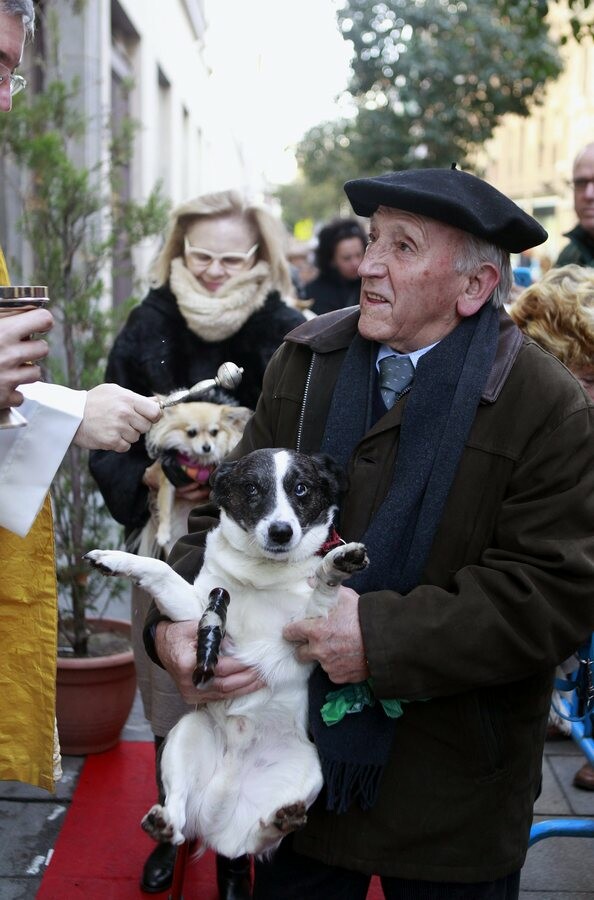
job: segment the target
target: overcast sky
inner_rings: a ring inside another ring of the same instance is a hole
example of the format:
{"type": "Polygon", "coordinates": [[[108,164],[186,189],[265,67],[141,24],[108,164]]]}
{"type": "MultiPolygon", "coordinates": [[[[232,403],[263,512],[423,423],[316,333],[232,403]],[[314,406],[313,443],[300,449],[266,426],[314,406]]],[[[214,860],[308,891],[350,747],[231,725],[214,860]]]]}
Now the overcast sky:
{"type": "Polygon", "coordinates": [[[337,105],[336,98],[346,86],[349,75],[350,44],[342,38],[337,26],[336,9],[341,0],[234,0],[206,0],[207,32],[207,57],[213,69],[219,115],[229,117],[229,124],[247,148],[248,164],[263,173],[273,184],[291,181],[295,173],[293,148],[308,128],[322,121],[339,117],[345,108],[337,105]]]}

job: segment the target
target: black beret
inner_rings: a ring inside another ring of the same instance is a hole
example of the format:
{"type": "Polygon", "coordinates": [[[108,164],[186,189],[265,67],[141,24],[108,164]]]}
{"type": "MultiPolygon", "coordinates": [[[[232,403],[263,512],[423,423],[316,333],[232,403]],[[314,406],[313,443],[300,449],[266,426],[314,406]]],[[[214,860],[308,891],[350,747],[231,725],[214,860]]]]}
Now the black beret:
{"type": "Polygon", "coordinates": [[[453,167],[446,169],[414,169],[392,172],[373,177],[350,180],[343,186],[355,214],[370,217],[380,205],[403,210],[441,221],[484,239],[510,252],[518,253],[543,243],[548,237],[546,230],[533,218],[502,193],[482,179],[453,167]]]}

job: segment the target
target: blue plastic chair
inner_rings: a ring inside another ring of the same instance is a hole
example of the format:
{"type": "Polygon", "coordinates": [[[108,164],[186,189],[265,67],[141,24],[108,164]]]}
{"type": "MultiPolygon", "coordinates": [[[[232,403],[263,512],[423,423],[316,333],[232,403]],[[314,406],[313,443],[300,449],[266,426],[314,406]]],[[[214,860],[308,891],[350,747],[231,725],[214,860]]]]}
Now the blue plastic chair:
{"type": "MultiPolygon", "coordinates": [[[[571,693],[569,699],[563,697],[559,698],[560,708],[556,709],[560,715],[571,723],[571,737],[578,745],[589,763],[594,766],[594,698],[592,681],[594,661],[594,633],[589,643],[579,651],[580,667],[566,679],[556,679],[555,686],[560,690],[571,693]]],[[[594,837],[594,819],[578,819],[561,818],[542,821],[533,825],[530,832],[529,847],[546,837],[594,837]]]]}

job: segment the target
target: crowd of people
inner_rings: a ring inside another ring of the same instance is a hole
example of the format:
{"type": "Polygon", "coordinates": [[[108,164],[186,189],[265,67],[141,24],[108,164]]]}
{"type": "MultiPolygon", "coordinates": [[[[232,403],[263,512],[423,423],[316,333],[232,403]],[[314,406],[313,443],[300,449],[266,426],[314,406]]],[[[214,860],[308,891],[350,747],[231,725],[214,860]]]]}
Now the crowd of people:
{"type": "MultiPolygon", "coordinates": [[[[0,432],[0,499],[19,494],[18,441],[48,456],[44,427],[54,436],[41,495],[11,513],[8,499],[0,511],[2,557],[17,558],[24,578],[52,527],[47,489],[70,442],[91,451],[90,468],[113,518],[124,526],[128,548],[136,550],[158,486],[158,466],[148,454],[144,435],[163,413],[156,397],[213,377],[221,363],[232,361],[244,369],[236,391],[205,398],[254,410],[230,459],[267,446],[328,453],[345,469],[349,480],[335,521],[340,538],[365,542],[371,565],[340,588],[338,603],[327,617],[293,622],[282,633],[300,661],[317,663],[310,681],[309,727],[333,791],[324,789],[309,811],[306,827],[287,836],[270,859],[216,859],[220,900],[365,899],[372,875],[378,875],[387,900],[516,900],[538,793],[555,669],[594,631],[594,143],[577,156],[572,174],[577,223],[554,267],[525,288],[515,280],[510,258],[544,244],[548,234],[536,220],[486,181],[455,168],[413,169],[350,180],[344,187],[354,215],[331,220],[318,230],[314,277],[300,284],[287,263],[285,235],[273,213],[234,190],[204,194],[176,208],[151,272],[151,287],[117,336],[107,362],[106,382],[85,393],[40,382],[52,313],[40,309],[0,319],[0,409],[21,404],[33,424],[0,432]],[[366,681],[373,701],[329,728],[320,723],[320,705],[333,689],[366,681]],[[405,714],[392,720],[378,701],[406,700],[405,714]]],[[[49,649],[24,701],[12,664],[28,640],[37,651],[52,627],[56,601],[54,561],[50,556],[38,615],[21,616],[22,584],[2,585],[3,617],[19,616],[19,646],[4,652],[0,672],[5,689],[1,713],[11,729],[8,707],[25,702],[24,727],[40,731],[39,747],[32,756],[30,735],[11,733],[10,754],[0,748],[0,776],[53,788],[55,650],[49,649]]],[[[136,586],[131,594],[134,650],[145,714],[155,735],[157,789],[159,750],[177,719],[198,699],[192,679],[197,622],[171,623],[136,586]]],[[[20,84],[14,73],[35,23],[32,0],[0,0],[0,109],[7,111],[20,84]]],[[[205,538],[218,519],[204,482],[176,486],[176,496],[197,506],[167,561],[190,582],[200,570],[205,538]]],[[[221,657],[200,703],[241,696],[261,688],[260,674],[231,655],[221,657]]],[[[140,875],[142,891],[161,892],[171,885],[176,849],[163,843],[151,853],[140,875]]],[[[576,775],[576,786],[594,790],[594,774],[586,763],[576,775]]],[[[0,282],[9,280],[0,254],[0,282]]]]}

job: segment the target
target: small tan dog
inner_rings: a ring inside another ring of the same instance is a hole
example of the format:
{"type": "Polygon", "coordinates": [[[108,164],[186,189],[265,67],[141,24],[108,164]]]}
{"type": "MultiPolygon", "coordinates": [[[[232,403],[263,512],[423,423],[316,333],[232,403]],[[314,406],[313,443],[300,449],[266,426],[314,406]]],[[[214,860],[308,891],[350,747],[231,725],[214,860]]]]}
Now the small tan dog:
{"type": "Polygon", "coordinates": [[[143,530],[137,553],[158,558],[164,550],[168,553],[177,539],[187,532],[188,513],[197,503],[176,497],[176,487],[192,484],[207,485],[212,472],[240,439],[252,411],[244,407],[197,401],[178,404],[164,409],[162,418],[147,432],[146,445],[149,455],[159,463],[159,486],[156,496],[150,497],[151,515],[143,530]]]}

